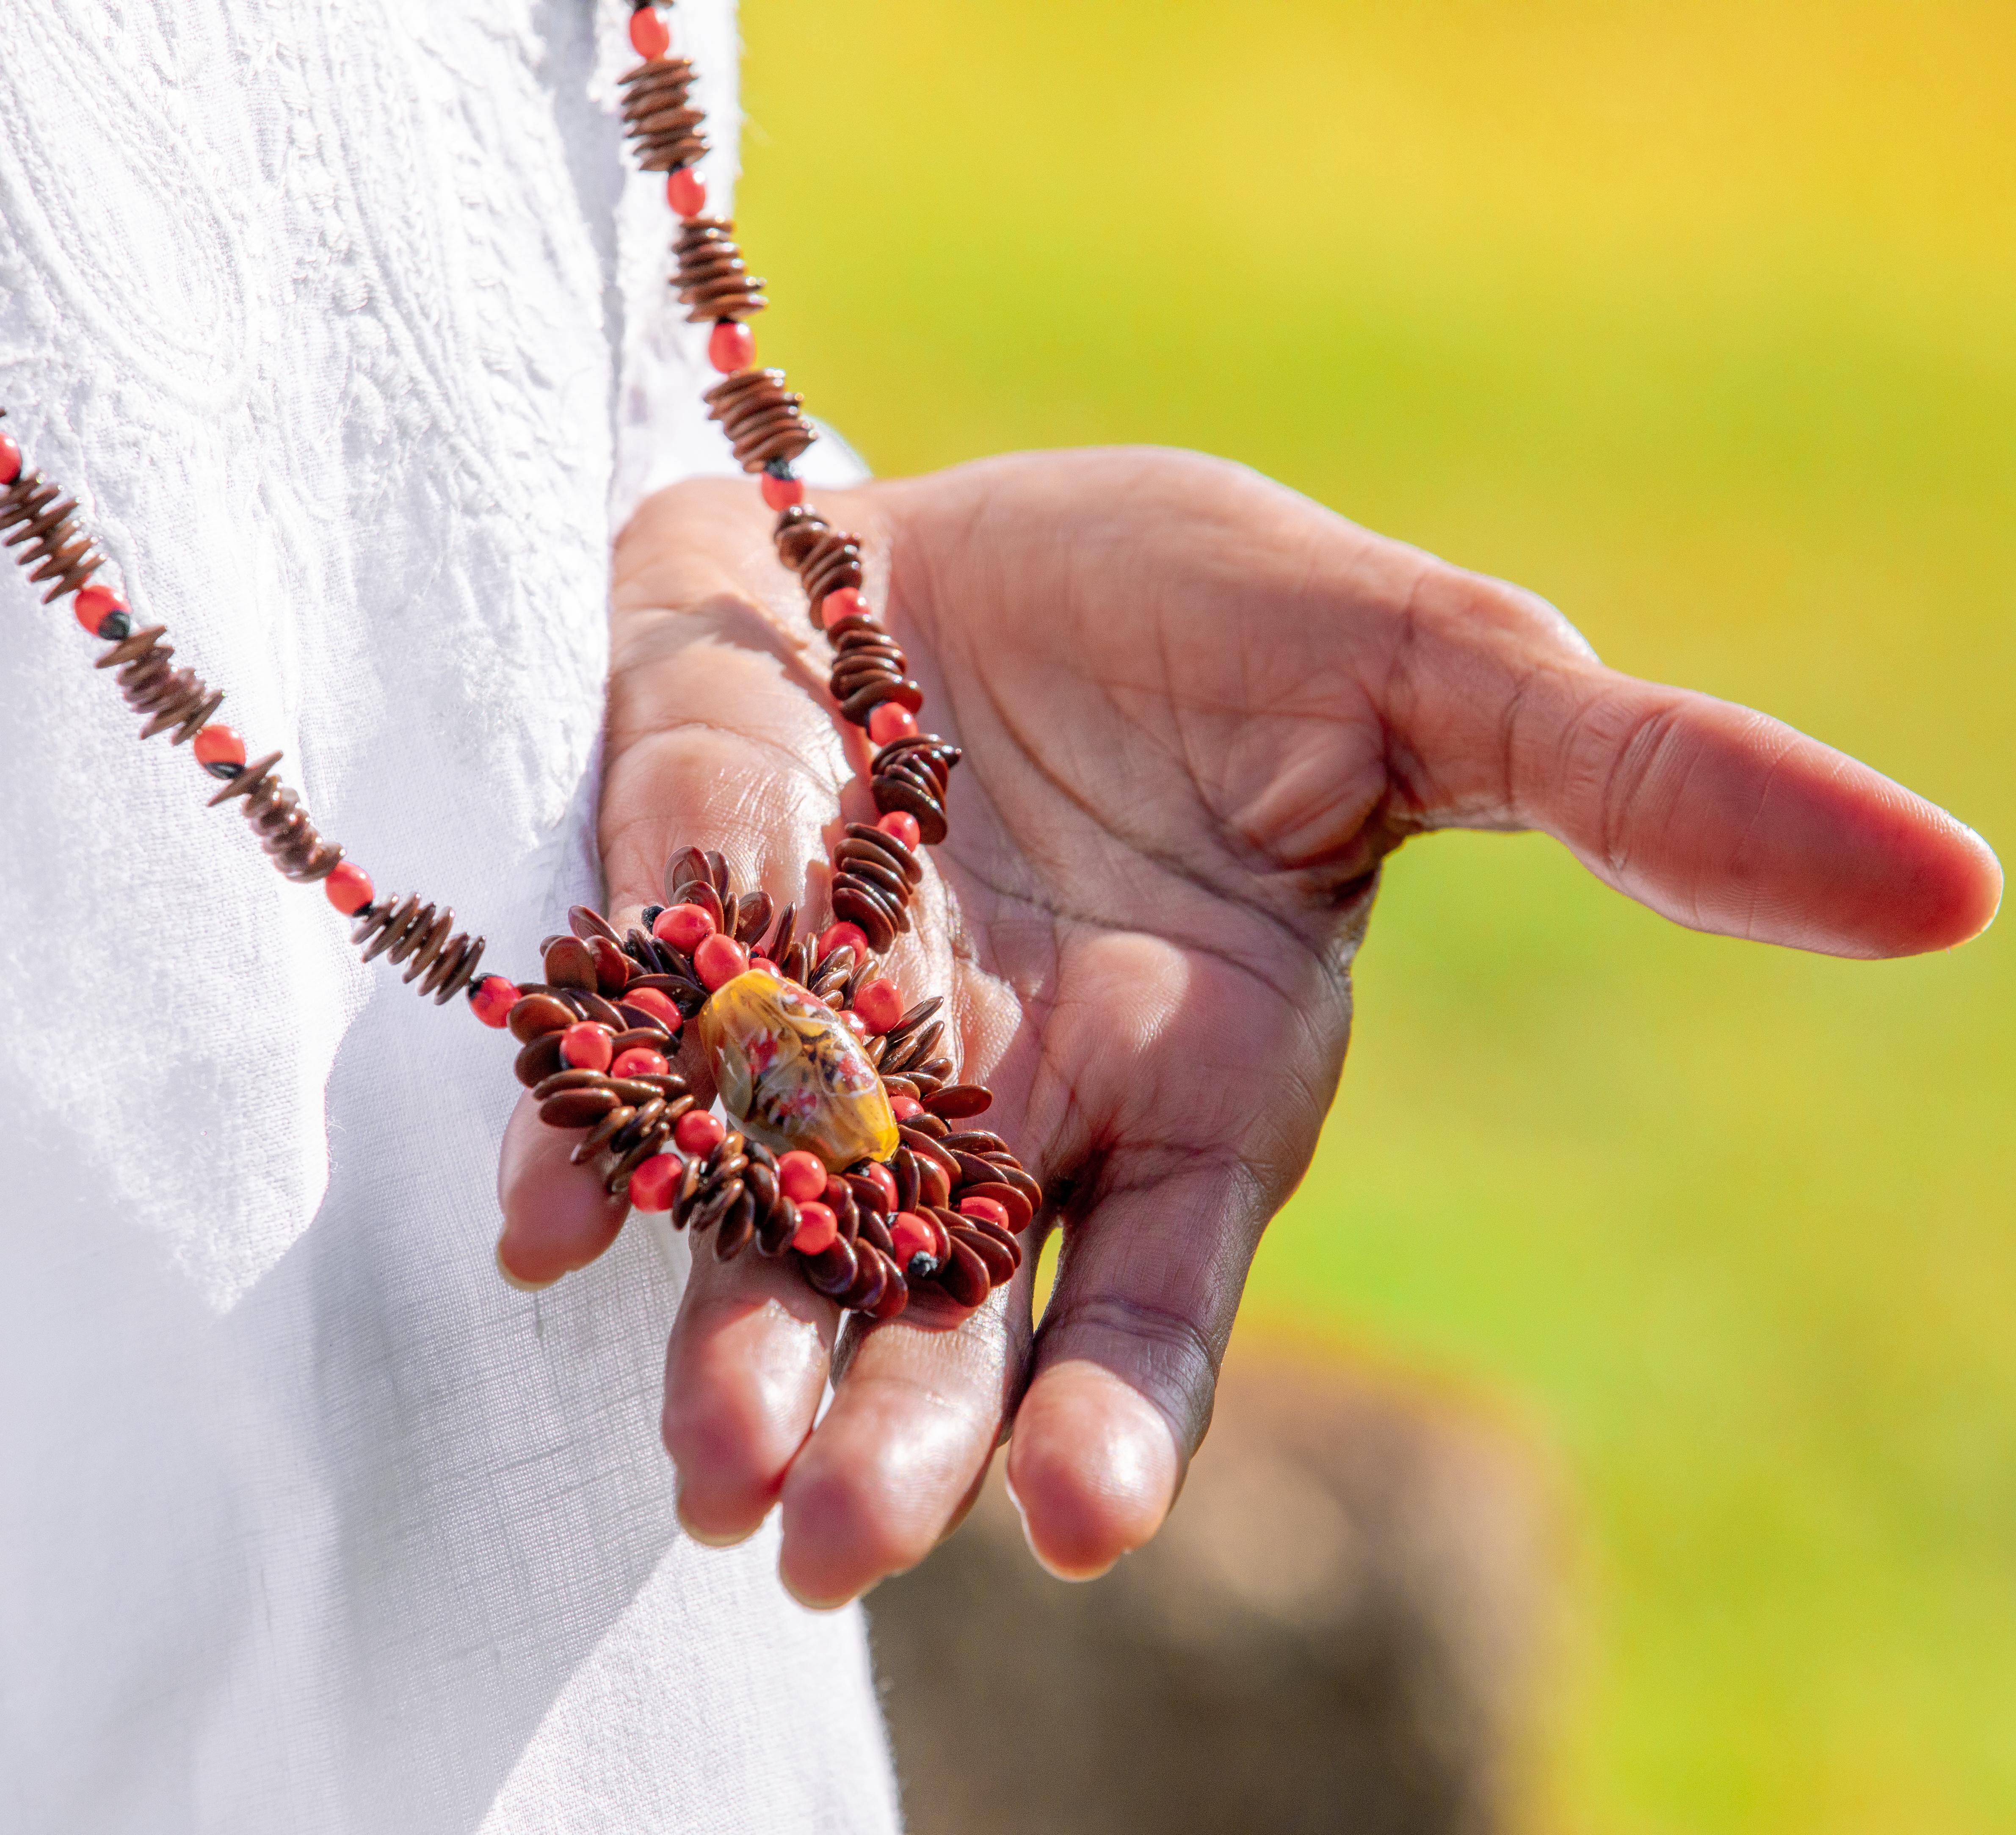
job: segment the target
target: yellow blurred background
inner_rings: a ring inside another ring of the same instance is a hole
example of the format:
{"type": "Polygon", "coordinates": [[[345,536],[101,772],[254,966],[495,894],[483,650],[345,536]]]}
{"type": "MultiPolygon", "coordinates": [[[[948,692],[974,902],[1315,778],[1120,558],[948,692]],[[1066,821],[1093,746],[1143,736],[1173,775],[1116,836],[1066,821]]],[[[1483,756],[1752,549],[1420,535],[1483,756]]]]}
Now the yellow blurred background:
{"type": "MultiPolygon", "coordinates": [[[[747,0],[744,225],[775,301],[763,344],[882,472],[918,470],[1011,446],[1143,439],[1201,447],[1250,462],[1359,521],[1545,593],[1615,665],[1766,707],[1942,801],[2006,848],[2016,845],[2009,698],[2016,667],[2016,10],[2004,4],[1491,0],[1229,7],[747,0]]],[[[1950,1831],[2016,1826],[2016,1066],[2007,929],[1952,956],[1877,966],[1806,958],[1679,932],[1604,891],[1543,840],[1452,835],[1413,844],[1394,861],[1360,969],[1360,1019],[1341,1093],[1313,1172],[1262,1250],[1241,1332],[1318,1339],[1496,1397],[1561,1466],[1577,1522],[1575,1657],[1546,1757],[1539,1820],[1568,1830],[1950,1831]]]]}

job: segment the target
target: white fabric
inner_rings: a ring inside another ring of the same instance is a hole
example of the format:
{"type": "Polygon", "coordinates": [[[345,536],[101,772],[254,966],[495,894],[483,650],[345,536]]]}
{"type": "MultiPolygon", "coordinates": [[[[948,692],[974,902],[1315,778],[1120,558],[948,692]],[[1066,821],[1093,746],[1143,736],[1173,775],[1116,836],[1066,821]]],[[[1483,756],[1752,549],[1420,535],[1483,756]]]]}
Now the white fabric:
{"type": "MultiPolygon", "coordinates": [[[[778,1588],[773,1537],[722,1553],[682,1540],[656,1433],[661,1349],[683,1267],[673,1241],[634,1228],[601,1266],[537,1298],[510,1292],[493,1272],[495,1148],[514,1094],[506,1040],[358,962],[321,892],[283,882],[183,749],[145,744],[66,606],[47,610],[11,567],[0,582],[0,1245],[10,1285],[0,1343],[0,1827],[15,1835],[886,1830],[897,1818],[859,1615],[803,1613],[778,1588]]],[[[671,316],[661,182],[630,173],[612,113],[628,8],[614,0],[5,0],[0,28],[0,399],[31,460],[76,492],[142,618],[163,622],[257,749],[284,747],[290,781],[381,887],[451,901],[521,973],[567,904],[596,890],[590,845],[610,531],[652,483],[727,461],[699,409],[700,336],[671,316]]],[[[704,67],[717,195],[733,177],[735,38],[725,0],[687,0],[678,28],[704,67]]]]}

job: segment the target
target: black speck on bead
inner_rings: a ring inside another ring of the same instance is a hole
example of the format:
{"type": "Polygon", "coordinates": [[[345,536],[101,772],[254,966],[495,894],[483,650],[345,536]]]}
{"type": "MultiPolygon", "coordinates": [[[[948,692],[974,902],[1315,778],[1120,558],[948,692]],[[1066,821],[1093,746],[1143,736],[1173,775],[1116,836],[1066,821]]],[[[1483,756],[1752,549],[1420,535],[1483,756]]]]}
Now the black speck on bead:
{"type": "Polygon", "coordinates": [[[643,909],[641,921],[642,926],[648,933],[657,918],[665,908],[662,904],[648,904],[643,909]]]}
{"type": "Polygon", "coordinates": [[[905,1271],[907,1278],[913,1282],[927,1280],[938,1273],[939,1266],[936,1259],[926,1251],[920,1250],[911,1259],[905,1271]]]}
{"type": "Polygon", "coordinates": [[[242,764],[225,761],[215,761],[205,765],[203,768],[213,777],[226,781],[234,780],[241,775],[245,767],[242,764]]]}
{"type": "Polygon", "coordinates": [[[103,640],[121,641],[130,636],[133,628],[131,618],[125,611],[116,610],[108,613],[98,625],[95,635],[103,640]]]}
{"type": "Polygon", "coordinates": [[[763,468],[769,475],[781,480],[790,480],[794,476],[790,460],[779,457],[767,462],[763,468]]]}

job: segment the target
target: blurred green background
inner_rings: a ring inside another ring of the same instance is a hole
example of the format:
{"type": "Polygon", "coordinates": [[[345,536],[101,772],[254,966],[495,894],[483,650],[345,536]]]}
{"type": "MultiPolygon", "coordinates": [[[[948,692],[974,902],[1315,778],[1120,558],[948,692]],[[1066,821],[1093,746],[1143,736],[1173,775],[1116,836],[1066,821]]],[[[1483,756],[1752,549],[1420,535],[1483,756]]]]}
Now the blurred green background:
{"type": "MultiPolygon", "coordinates": [[[[1941,800],[2006,848],[2016,843],[2008,694],[2016,675],[2016,9],[2001,4],[1479,0],[1231,7],[747,0],[744,223],[776,301],[764,342],[881,471],[916,470],[1013,445],[1149,439],[1236,456],[1366,523],[1545,593],[1618,665],[1764,706],[1941,800]]],[[[1359,1031],[1317,1165],[1262,1253],[1241,1332],[1319,1336],[1501,1397],[1561,1465],[1576,1523],[1575,1651],[1535,1808],[1549,1827],[1634,1831],[1975,1831],[2016,1826],[2016,1285],[2011,939],[2004,928],[1954,956],[1874,966],[1801,957],[1679,932],[1602,890],[1543,840],[1456,836],[1413,844],[1394,861],[1361,968],[1359,1031]]]]}

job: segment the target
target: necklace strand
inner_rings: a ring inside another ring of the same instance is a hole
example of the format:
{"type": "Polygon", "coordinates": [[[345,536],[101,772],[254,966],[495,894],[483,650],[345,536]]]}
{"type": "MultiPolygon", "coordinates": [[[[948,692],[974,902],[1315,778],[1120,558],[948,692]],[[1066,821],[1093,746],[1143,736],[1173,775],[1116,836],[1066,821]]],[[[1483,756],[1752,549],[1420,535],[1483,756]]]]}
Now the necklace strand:
{"type": "Polygon", "coordinates": [[[898,646],[865,599],[862,543],[814,509],[793,467],[817,435],[781,370],[758,367],[749,319],[768,304],[724,218],[711,216],[697,164],[708,152],[689,59],[671,53],[671,32],[653,0],[634,0],[628,37],[643,61],[621,78],[624,125],[643,171],[665,173],[667,201],[679,221],[671,283],[693,324],[708,324],[707,359],[722,377],[704,396],[736,459],[776,514],[774,543],[834,652],[828,687],[840,717],[864,729],[873,748],[866,784],[879,819],[845,824],[829,865],[830,924],[815,930],[759,889],[738,891],[722,853],[687,847],[666,867],[664,899],[625,934],[585,905],[542,948],[542,980],[522,983],[479,971],[485,941],[455,929],[453,911],[418,898],[380,899],[370,876],[317,831],[272,752],[250,759],[243,736],[214,719],[225,698],[175,658],[162,625],[138,626],[125,600],[94,579],[106,562],[78,524],[77,503],[26,465],[19,443],[0,425],[0,534],[48,604],[68,597],[147,738],[164,732],[218,781],[211,806],[235,802],[285,878],[323,887],[366,962],[383,957],[441,1005],[462,993],[477,1018],[519,1042],[514,1069],[549,1125],[578,1135],[571,1156],[638,1210],[663,1211],[728,1260],[747,1249],[791,1262],[809,1284],[844,1308],[887,1319],[926,1285],[969,1307],[1013,1275],[1042,1191],[999,1135],[972,1123],[992,1102],[985,1087],[956,1080],[939,996],[908,1005],[877,960],[910,925],[909,903],[924,874],[919,850],[945,838],[947,784],[960,749],[918,726],[923,697],[898,646]],[[729,1120],[702,1108],[673,1060],[695,1021],[729,1120]]]}

